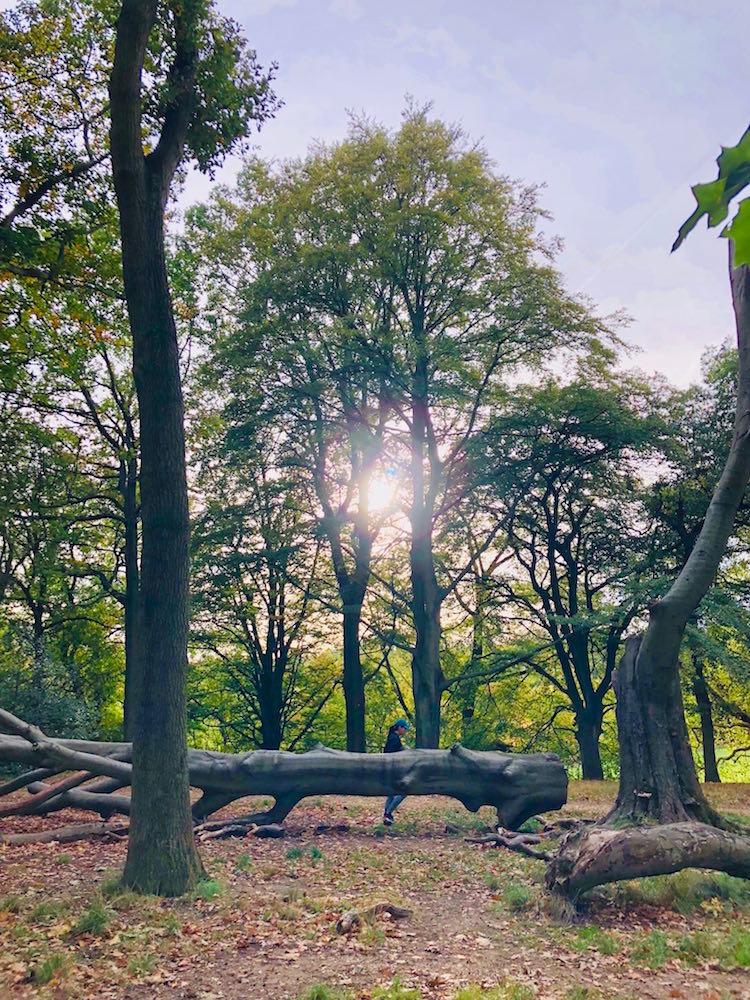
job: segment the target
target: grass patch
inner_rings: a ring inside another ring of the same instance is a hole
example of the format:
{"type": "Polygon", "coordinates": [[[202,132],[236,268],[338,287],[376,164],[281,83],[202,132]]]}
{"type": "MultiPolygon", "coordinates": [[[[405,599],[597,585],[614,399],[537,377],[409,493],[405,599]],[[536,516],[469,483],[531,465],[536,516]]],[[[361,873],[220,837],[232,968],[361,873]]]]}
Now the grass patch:
{"type": "Polygon", "coordinates": [[[61,953],[53,953],[33,967],[30,971],[30,978],[33,983],[40,986],[46,985],[56,978],[61,978],[65,975],[70,964],[70,957],[61,953]]]}
{"type": "Polygon", "coordinates": [[[487,989],[474,985],[465,986],[455,994],[454,1000],[534,1000],[536,995],[534,990],[527,986],[510,981],[503,984],[487,989]]]}
{"type": "Polygon", "coordinates": [[[620,949],[620,942],[611,934],[594,925],[580,927],[569,944],[575,951],[582,951],[593,949],[604,955],[616,955],[620,949]]]}
{"type": "Polygon", "coordinates": [[[644,965],[650,968],[658,968],[664,965],[673,954],[666,936],[663,931],[655,930],[639,939],[631,953],[631,960],[638,965],[644,965]]]}
{"type": "Polygon", "coordinates": [[[85,934],[102,935],[107,929],[111,920],[111,916],[100,901],[96,901],[79,917],[72,930],[73,935],[81,935],[85,934]]]}
{"type": "Polygon", "coordinates": [[[0,898],[0,912],[19,913],[22,907],[22,900],[20,896],[16,894],[10,894],[0,898]]]}
{"type": "Polygon", "coordinates": [[[285,855],[286,859],[292,861],[301,859],[305,853],[301,847],[292,847],[286,851],[285,855]]]}
{"type": "Polygon", "coordinates": [[[153,954],[144,954],[132,957],[127,966],[129,974],[135,977],[140,977],[153,973],[156,967],[156,956],[153,954]]]}
{"type": "Polygon", "coordinates": [[[313,986],[306,992],[300,996],[300,1000],[351,1000],[352,994],[350,991],[336,987],[331,987],[321,984],[313,986]]]}
{"type": "Polygon", "coordinates": [[[421,1000],[421,993],[418,989],[405,987],[397,977],[388,986],[376,987],[372,993],[372,1000],[421,1000]]]}
{"type": "Polygon", "coordinates": [[[521,912],[525,910],[530,906],[532,899],[532,892],[530,888],[522,883],[510,881],[502,890],[502,901],[505,907],[512,912],[521,912]]]}
{"type": "Polygon", "coordinates": [[[28,919],[29,924],[44,924],[56,919],[64,915],[68,908],[67,904],[61,900],[49,900],[38,904],[31,912],[28,919]]]}
{"type": "Polygon", "coordinates": [[[211,901],[223,893],[224,887],[222,883],[214,879],[207,879],[197,883],[192,896],[196,899],[204,901],[211,901]]]}
{"type": "Polygon", "coordinates": [[[246,853],[241,853],[236,859],[235,864],[238,870],[244,872],[248,871],[254,866],[250,855],[246,853]]]}
{"type": "Polygon", "coordinates": [[[701,908],[709,912],[749,908],[750,904],[750,882],[721,873],[707,873],[687,869],[673,875],[655,876],[634,881],[621,886],[617,893],[621,899],[637,904],[644,902],[686,915],[701,908]]]}

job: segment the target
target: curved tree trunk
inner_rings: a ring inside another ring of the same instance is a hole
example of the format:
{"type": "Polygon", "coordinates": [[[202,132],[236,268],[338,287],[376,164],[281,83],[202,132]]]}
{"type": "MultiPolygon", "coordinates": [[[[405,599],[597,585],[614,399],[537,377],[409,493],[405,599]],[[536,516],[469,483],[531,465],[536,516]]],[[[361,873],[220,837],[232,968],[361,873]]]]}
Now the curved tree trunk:
{"type": "Polygon", "coordinates": [[[642,674],[648,667],[648,661],[639,656],[643,638],[636,636],[626,641],[624,654],[614,675],[620,763],[620,781],[616,805],[607,818],[607,822],[636,823],[647,819],[661,823],[684,822],[690,820],[719,825],[722,819],[706,800],[697,777],[689,744],[678,674],[671,679],[669,697],[657,702],[649,702],[649,677],[642,674]]]}
{"type": "Polygon", "coordinates": [[[617,716],[620,751],[620,784],[616,805],[603,824],[571,835],[548,866],[548,887],[572,896],[599,883],[695,866],[716,868],[750,878],[750,840],[718,829],[726,824],[708,802],[699,783],[689,743],[679,680],[679,653],[687,622],[712,584],[734,525],[734,519],[750,478],[750,268],[732,268],[730,244],[730,275],[737,332],[739,372],[734,433],[731,448],[693,549],[668,593],[651,608],[648,627],[643,637],[630,637],[616,672],[617,716]],[[610,828],[646,819],[665,825],[646,830],[637,826],[615,831],[610,828]]]}

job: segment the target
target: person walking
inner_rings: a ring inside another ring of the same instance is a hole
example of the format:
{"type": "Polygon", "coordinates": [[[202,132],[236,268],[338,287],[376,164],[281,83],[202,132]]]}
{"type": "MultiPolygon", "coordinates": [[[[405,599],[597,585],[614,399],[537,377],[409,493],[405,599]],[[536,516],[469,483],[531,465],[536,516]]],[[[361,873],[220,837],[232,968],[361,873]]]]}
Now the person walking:
{"type": "MultiPolygon", "coordinates": [[[[408,721],[403,718],[398,718],[389,729],[384,747],[383,753],[392,753],[401,751],[405,748],[401,739],[410,728],[408,721]]],[[[385,826],[392,826],[394,822],[393,814],[406,796],[397,794],[387,798],[384,807],[383,822],[385,826]]]]}

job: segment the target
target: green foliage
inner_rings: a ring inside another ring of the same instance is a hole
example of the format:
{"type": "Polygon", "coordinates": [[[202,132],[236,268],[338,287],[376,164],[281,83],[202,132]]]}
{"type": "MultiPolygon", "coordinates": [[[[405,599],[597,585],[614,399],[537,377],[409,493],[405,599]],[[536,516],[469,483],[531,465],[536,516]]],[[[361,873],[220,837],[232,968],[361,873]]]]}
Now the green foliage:
{"type": "Polygon", "coordinates": [[[511,881],[504,885],[502,892],[502,900],[504,905],[512,912],[520,912],[529,908],[533,897],[531,889],[525,884],[511,881]]]}
{"type": "MultiPolygon", "coordinates": [[[[676,250],[705,215],[709,227],[715,227],[726,220],[732,202],[750,183],[750,129],[746,129],[736,146],[722,147],[722,151],[717,159],[718,175],[715,181],[695,185],[692,189],[697,203],[695,211],[681,226],[672,249],[676,250]]],[[[739,202],[737,212],[733,219],[722,231],[721,235],[731,238],[734,245],[734,266],[750,264],[750,198],[739,202]]]]}

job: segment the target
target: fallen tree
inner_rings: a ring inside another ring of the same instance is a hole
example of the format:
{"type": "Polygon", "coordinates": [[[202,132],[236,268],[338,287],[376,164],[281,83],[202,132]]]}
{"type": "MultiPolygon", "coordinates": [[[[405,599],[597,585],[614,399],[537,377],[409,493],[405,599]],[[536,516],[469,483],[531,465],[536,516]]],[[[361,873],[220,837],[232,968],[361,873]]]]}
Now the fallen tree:
{"type": "MultiPolygon", "coordinates": [[[[196,823],[236,800],[248,796],[268,796],[276,800],[270,809],[226,822],[262,825],[280,823],[301,800],[309,796],[348,795],[383,797],[395,794],[414,796],[441,794],[457,799],[473,812],[486,805],[496,808],[499,825],[512,829],[538,813],[561,808],[567,798],[567,775],[561,762],[555,754],[515,754],[470,751],[457,744],[448,750],[408,750],[395,754],[361,754],[318,747],[304,754],[263,750],[232,754],[193,749],[188,751],[189,784],[203,793],[192,807],[196,823]]],[[[95,811],[104,817],[129,813],[129,797],[114,793],[131,783],[131,744],[51,739],[34,727],[0,709],[0,725],[9,735],[0,736],[0,761],[29,765],[34,769],[25,787],[31,795],[3,808],[0,814],[42,815],[68,806],[95,811]],[[36,779],[71,770],[78,772],[52,786],[36,779]]],[[[22,777],[3,786],[16,791],[24,786],[22,777]]]]}

